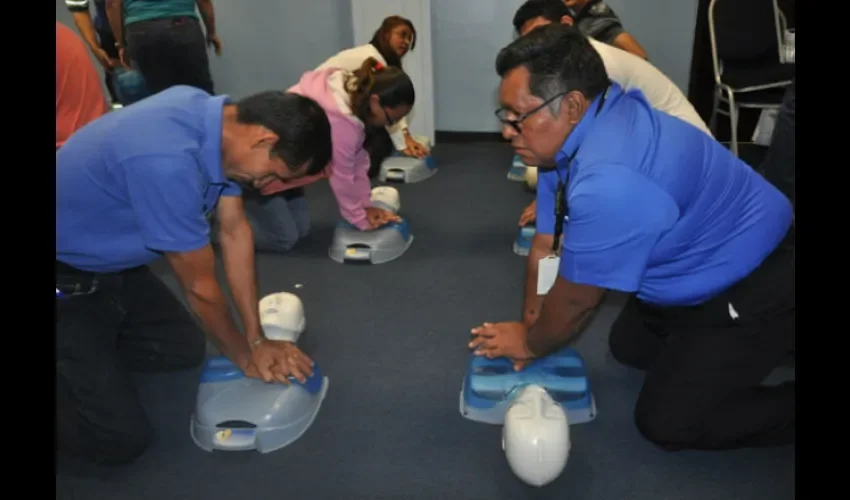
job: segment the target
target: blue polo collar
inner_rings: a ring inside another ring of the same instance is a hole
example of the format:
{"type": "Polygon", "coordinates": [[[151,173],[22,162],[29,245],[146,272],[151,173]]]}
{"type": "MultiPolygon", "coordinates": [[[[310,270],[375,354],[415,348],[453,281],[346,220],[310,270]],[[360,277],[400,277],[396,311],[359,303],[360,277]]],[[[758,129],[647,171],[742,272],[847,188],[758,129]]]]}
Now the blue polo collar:
{"type": "Polygon", "coordinates": [[[211,97],[205,104],[205,115],[204,120],[205,132],[201,147],[201,160],[210,177],[210,182],[214,184],[225,184],[229,183],[224,174],[222,162],[222,141],[223,109],[224,105],[232,103],[230,97],[225,95],[211,97]]]}
{"type": "Polygon", "coordinates": [[[605,102],[610,100],[623,92],[617,84],[613,83],[593,100],[587,109],[584,115],[567,138],[555,158],[556,165],[561,168],[568,168],[570,161],[577,155],[578,150],[596,118],[603,112],[605,102]]]}

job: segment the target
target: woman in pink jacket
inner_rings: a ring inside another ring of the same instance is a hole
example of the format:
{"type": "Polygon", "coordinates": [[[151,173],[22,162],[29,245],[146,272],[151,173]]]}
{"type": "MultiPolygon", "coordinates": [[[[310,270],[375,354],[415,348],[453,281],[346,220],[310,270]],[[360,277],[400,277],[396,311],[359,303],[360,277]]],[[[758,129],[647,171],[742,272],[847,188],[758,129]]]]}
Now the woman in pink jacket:
{"type": "Polygon", "coordinates": [[[330,165],[320,174],[287,182],[276,180],[264,186],[259,197],[246,197],[245,209],[254,230],[255,245],[258,251],[283,252],[290,250],[309,230],[309,219],[303,187],[324,177],[328,178],[343,219],[362,230],[375,229],[399,219],[394,213],[370,206],[371,184],[368,176],[370,157],[364,146],[367,127],[385,127],[397,123],[409,113],[415,101],[415,93],[411,80],[400,68],[384,66],[374,58],[369,58],[354,72],[332,67],[310,71],[301,76],[300,82],[287,90],[313,99],[325,110],[331,123],[333,150],[330,165]]]}

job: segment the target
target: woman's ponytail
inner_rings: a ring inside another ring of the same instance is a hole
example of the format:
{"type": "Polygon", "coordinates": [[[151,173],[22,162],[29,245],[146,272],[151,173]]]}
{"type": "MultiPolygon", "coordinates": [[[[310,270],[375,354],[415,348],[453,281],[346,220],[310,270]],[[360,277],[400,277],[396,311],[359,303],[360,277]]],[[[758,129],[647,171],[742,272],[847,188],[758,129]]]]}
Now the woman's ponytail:
{"type": "Polygon", "coordinates": [[[364,61],[360,67],[351,74],[345,84],[350,100],[352,110],[356,111],[361,109],[367,102],[369,97],[372,93],[371,90],[375,83],[375,73],[383,69],[383,65],[378,60],[373,57],[369,57],[364,61]]]}
{"type": "Polygon", "coordinates": [[[413,106],[415,97],[412,83],[409,77],[401,68],[385,66],[374,57],[368,57],[360,67],[349,75],[345,83],[345,88],[349,96],[352,112],[365,123],[370,114],[369,105],[369,97],[377,93],[383,105],[393,108],[400,105],[406,105],[413,106]]]}

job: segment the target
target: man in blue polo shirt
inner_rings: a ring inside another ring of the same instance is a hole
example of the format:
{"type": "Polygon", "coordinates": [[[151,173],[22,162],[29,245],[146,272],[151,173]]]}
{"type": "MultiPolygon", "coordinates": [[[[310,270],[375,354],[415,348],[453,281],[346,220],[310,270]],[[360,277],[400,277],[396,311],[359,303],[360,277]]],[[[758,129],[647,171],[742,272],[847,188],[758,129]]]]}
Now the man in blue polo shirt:
{"type": "Polygon", "coordinates": [[[293,343],[265,340],[259,321],[252,232],[243,210],[241,187],[258,188],[275,179],[290,179],[322,171],[331,157],[330,123],[321,106],[306,97],[277,91],[263,92],[233,103],[225,96],[212,97],[202,90],[178,85],[121,110],[110,113],[78,130],[57,152],[56,161],[57,418],[59,450],[102,464],[131,463],[151,442],[151,428],[128,375],[132,371],[169,371],[199,366],[205,355],[204,329],[230,359],[252,377],[286,382],[288,375],[304,380],[313,364],[293,343]],[[217,280],[208,219],[215,216],[225,272],[246,333],[239,333],[217,280]],[[202,328],[146,265],[164,256],[173,269],[202,328]]]}
{"type": "Polygon", "coordinates": [[[608,289],[633,294],[610,332],[609,344],[615,359],[648,372],[634,412],[637,426],[644,437],[666,449],[724,449],[793,443],[795,434],[795,383],[764,388],[762,381],[794,347],[795,295],[793,256],[787,243],[792,217],[790,202],[772,185],[709,136],[684,121],[653,109],[639,91],[626,92],[608,79],[602,60],[585,38],[568,25],[550,25],[535,30],[502,50],[497,60],[503,133],[526,163],[541,166],[538,183],[537,231],[528,260],[524,322],[488,323],[473,329],[470,346],[478,355],[512,358],[518,370],[532,358],[544,356],[566,345],[588,321],[608,289]]]}

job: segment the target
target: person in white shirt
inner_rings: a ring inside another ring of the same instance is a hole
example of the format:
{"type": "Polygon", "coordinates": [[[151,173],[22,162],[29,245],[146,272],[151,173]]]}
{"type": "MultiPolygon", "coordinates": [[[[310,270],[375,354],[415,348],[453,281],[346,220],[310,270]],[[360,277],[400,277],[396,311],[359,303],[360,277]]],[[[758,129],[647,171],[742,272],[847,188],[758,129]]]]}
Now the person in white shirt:
{"type": "MultiPolygon", "coordinates": [[[[383,65],[402,68],[401,59],[411,50],[415,49],[416,31],[412,21],[396,15],[385,18],[369,43],[344,50],[331,57],[315,69],[321,69],[333,67],[353,71],[359,69],[368,58],[374,58],[383,65]]],[[[377,176],[381,164],[395,149],[407,155],[421,158],[429,154],[429,150],[422,144],[413,139],[409,132],[407,120],[403,118],[397,123],[382,129],[371,128],[367,129],[366,149],[369,153],[371,162],[369,173],[370,178],[377,176]]]]}
{"type": "MultiPolygon", "coordinates": [[[[646,97],[648,102],[655,108],[684,121],[712,136],[711,131],[682,91],[665,75],[649,62],[631,53],[587,37],[590,44],[600,55],[610,80],[617,82],[624,90],[639,89],[646,97]]],[[[523,36],[538,27],[556,22],[572,26],[574,22],[571,9],[561,0],[527,0],[515,13],[513,24],[519,36],[523,36]]],[[[519,220],[519,225],[523,226],[533,223],[536,218],[536,200],[524,209],[519,220]]]]}

